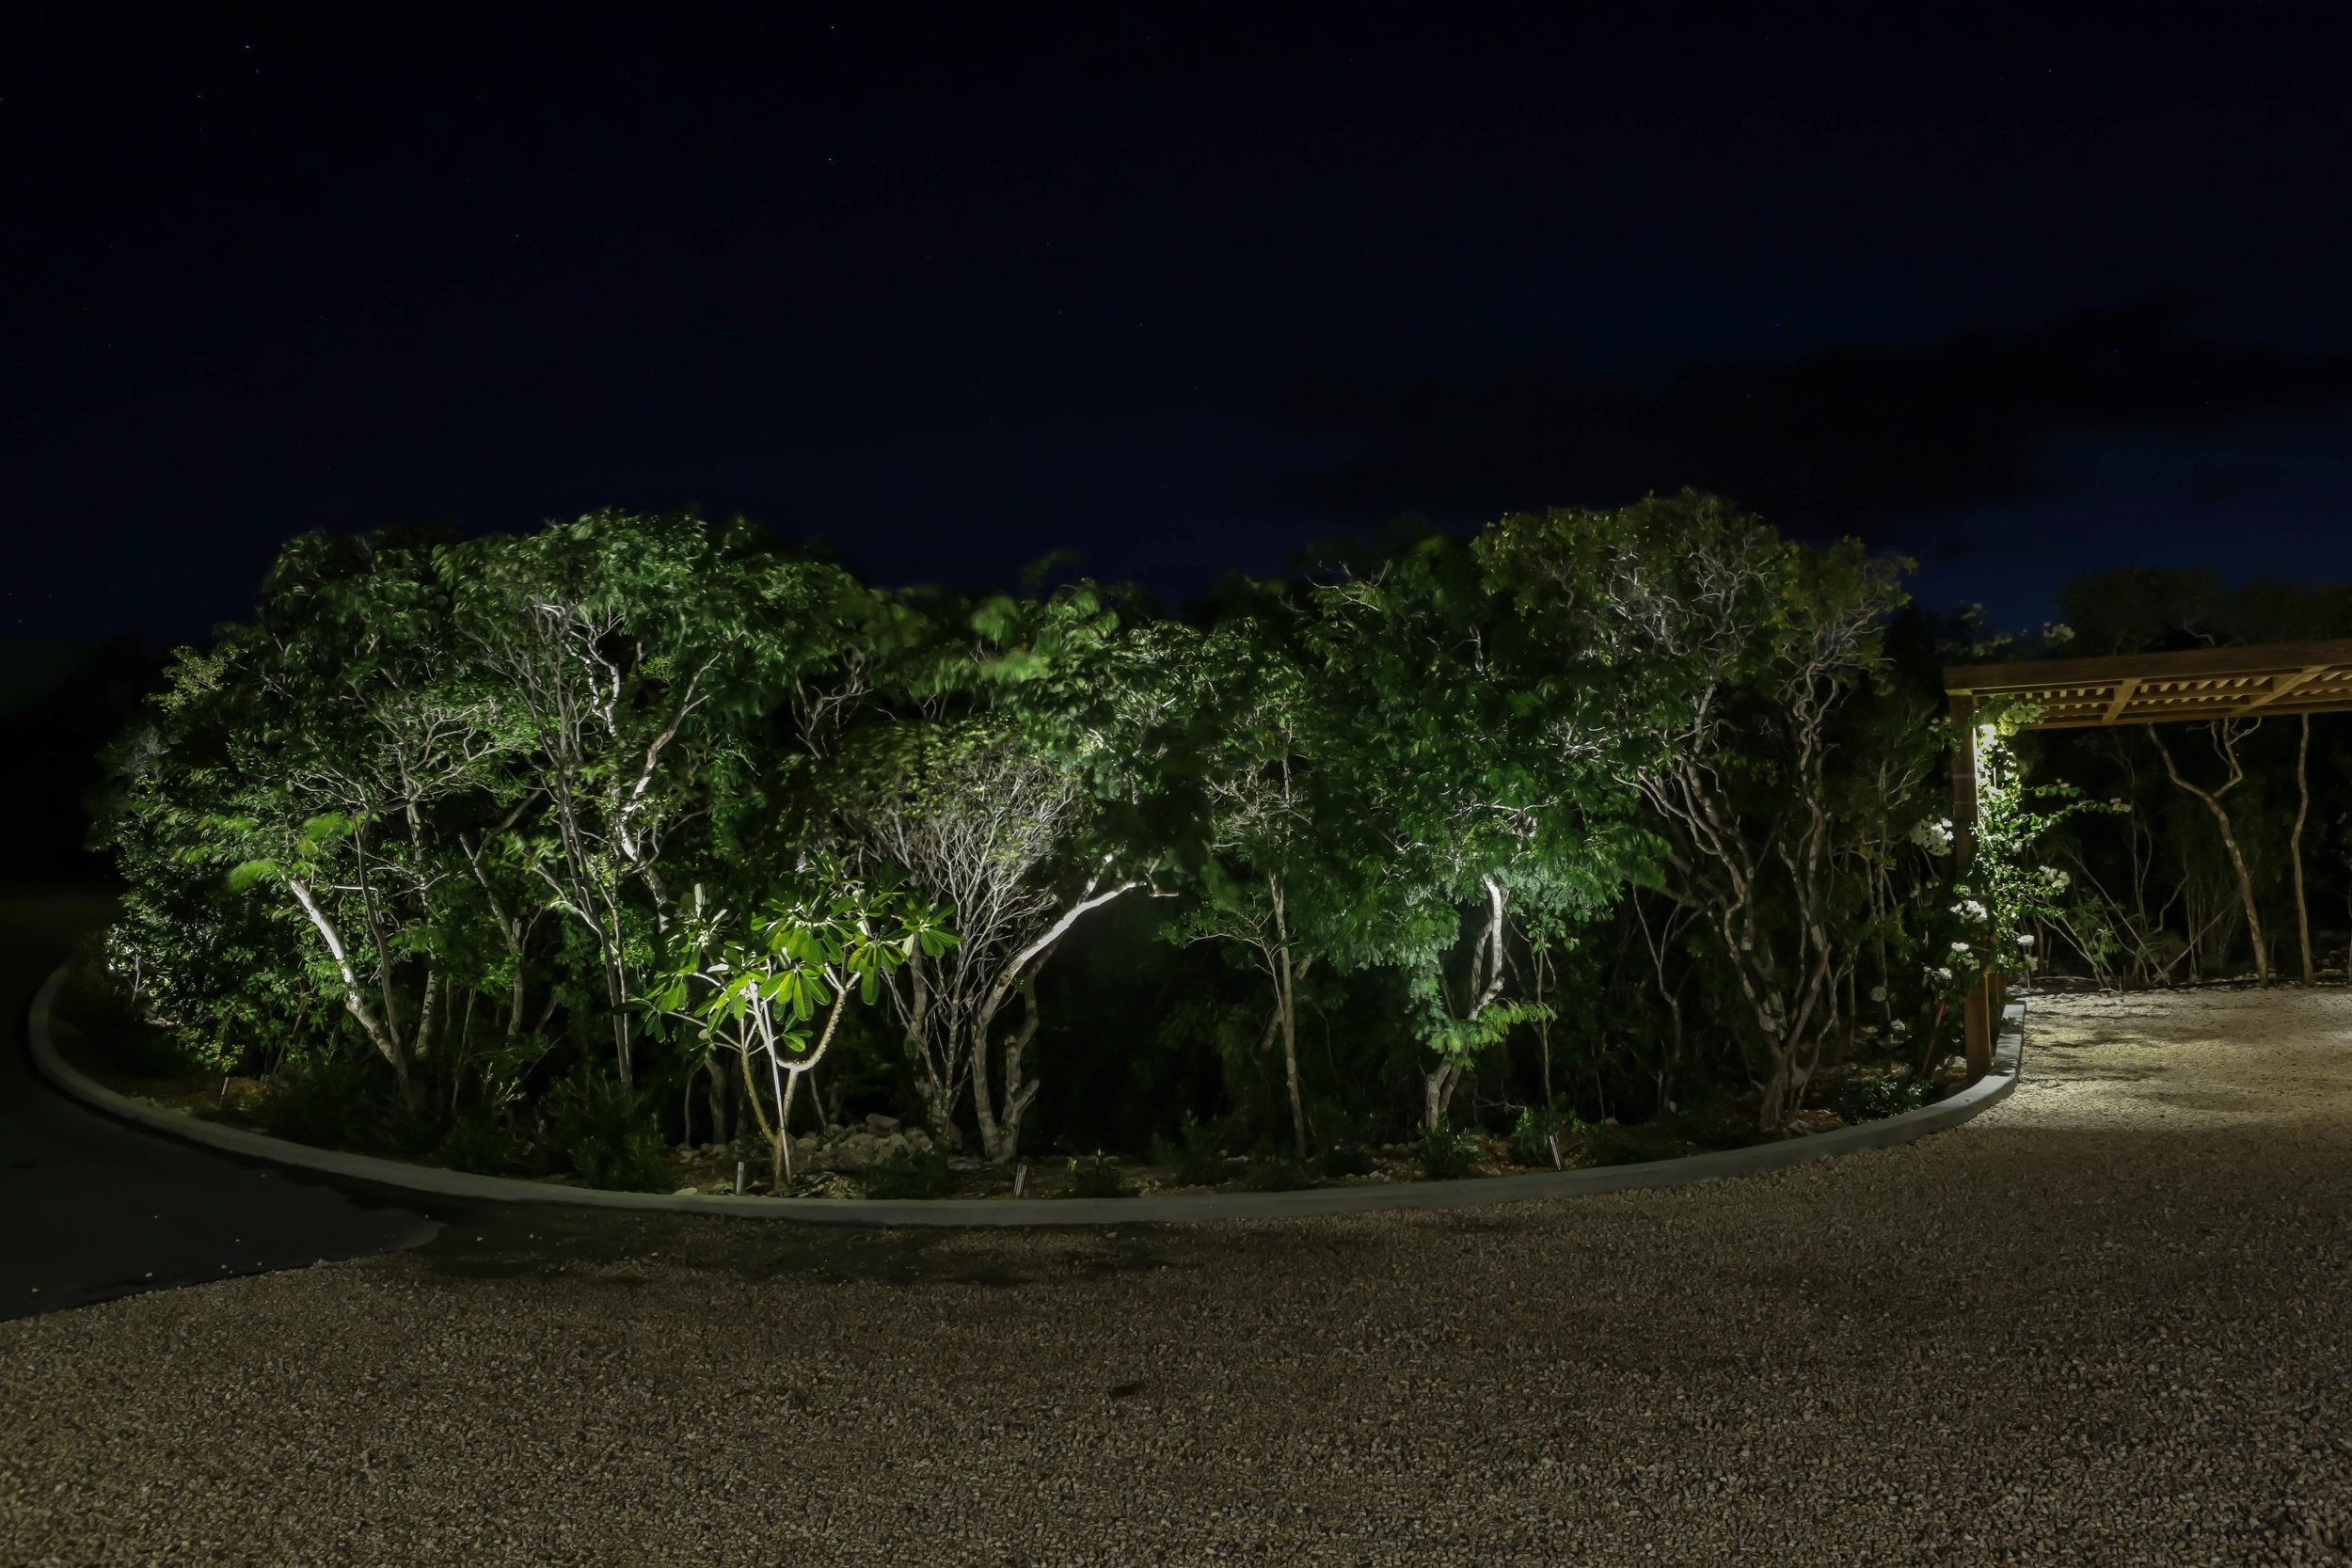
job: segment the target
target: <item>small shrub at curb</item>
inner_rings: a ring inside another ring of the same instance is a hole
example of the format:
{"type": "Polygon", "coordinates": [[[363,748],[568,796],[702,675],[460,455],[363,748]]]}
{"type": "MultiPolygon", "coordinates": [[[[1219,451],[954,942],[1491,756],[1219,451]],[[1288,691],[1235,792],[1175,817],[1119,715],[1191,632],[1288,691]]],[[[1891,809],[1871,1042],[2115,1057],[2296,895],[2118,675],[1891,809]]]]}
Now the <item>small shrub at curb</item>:
{"type": "Polygon", "coordinates": [[[529,1145],[505,1122],[476,1111],[460,1113],[433,1152],[433,1159],[450,1168],[480,1175],[502,1177],[526,1174],[529,1164],[529,1145]]]}
{"type": "Polygon", "coordinates": [[[1299,1162],[1291,1156],[1252,1161],[1244,1178],[1244,1187],[1252,1192],[1269,1193],[1302,1189],[1313,1185],[1313,1175],[1299,1162]]]}
{"type": "Polygon", "coordinates": [[[946,1194],[952,1176],[945,1153],[935,1148],[921,1150],[903,1148],[897,1150],[887,1163],[857,1172],[855,1179],[864,1196],[870,1199],[892,1200],[935,1199],[946,1194]]]}
{"type": "Polygon", "coordinates": [[[1555,1164],[1552,1143],[1555,1137],[1564,1145],[1571,1138],[1588,1133],[1590,1130],[1573,1112],[1554,1106],[1529,1105],[1522,1110],[1509,1140],[1512,1157],[1518,1164],[1546,1167],[1555,1164]]]}
{"type": "Polygon", "coordinates": [[[1327,1178],[1342,1178],[1370,1175],[1376,1169],[1376,1163],[1370,1150],[1355,1145],[1342,1145],[1327,1149],[1318,1158],[1316,1164],[1322,1175],[1327,1178]]]}
{"type": "Polygon", "coordinates": [[[187,1069],[199,1053],[183,1051],[169,1030],[148,1020],[128,986],[108,971],[99,937],[85,937],[57,1006],[54,1025],[62,1041],[79,1037],[97,1058],[114,1069],[137,1076],[163,1077],[187,1069]]]}
{"type": "Polygon", "coordinates": [[[1840,1119],[1850,1124],[1883,1118],[1921,1108],[1929,1101],[1931,1085],[1903,1077],[1849,1077],[1838,1088],[1831,1107],[1840,1119]]]}
{"type": "MultiPolygon", "coordinates": [[[[1692,1106],[1689,1106],[1655,1124],[1661,1132],[1668,1132],[1703,1150],[1728,1150],[1752,1147],[1773,1140],[1758,1127],[1753,1107],[1729,1096],[1717,1096],[1692,1106]]],[[[1687,1151],[1677,1147],[1673,1153],[1677,1156],[1687,1151]]]]}
{"type": "Polygon", "coordinates": [[[1154,1163],[1173,1166],[1176,1184],[1214,1186],[1226,1180],[1232,1173],[1232,1162],[1222,1153],[1216,1127],[1202,1124],[1188,1112],[1181,1127],[1181,1143],[1159,1137],[1153,1139],[1154,1163]]]}
{"type": "Polygon", "coordinates": [[[377,1081],[383,1076],[355,1053],[332,1053],[285,1068],[253,1107],[253,1119],[269,1136],[318,1148],[353,1148],[367,1153],[389,1152],[381,1138],[369,1136],[369,1130],[382,1128],[388,1117],[389,1084],[377,1081]]]}
{"type": "Polygon", "coordinates": [[[1475,1154],[1476,1138],[1474,1133],[1455,1131],[1447,1125],[1425,1132],[1414,1146],[1414,1153],[1427,1180],[1449,1180],[1461,1179],[1469,1173],[1475,1154]]]}
{"type": "Polygon", "coordinates": [[[1123,1181],[1119,1166],[1099,1153],[1090,1160],[1073,1159],[1070,1163],[1068,1196],[1075,1198],[1116,1198],[1135,1196],[1123,1181]]]}
{"type": "Polygon", "coordinates": [[[649,1116],[644,1095],[622,1085],[601,1064],[584,1064],[548,1092],[546,1102],[547,1118],[540,1148],[549,1164],[566,1164],[588,1186],[622,1191],[670,1192],[675,1176],[665,1158],[660,1137],[646,1125],[649,1116]]]}

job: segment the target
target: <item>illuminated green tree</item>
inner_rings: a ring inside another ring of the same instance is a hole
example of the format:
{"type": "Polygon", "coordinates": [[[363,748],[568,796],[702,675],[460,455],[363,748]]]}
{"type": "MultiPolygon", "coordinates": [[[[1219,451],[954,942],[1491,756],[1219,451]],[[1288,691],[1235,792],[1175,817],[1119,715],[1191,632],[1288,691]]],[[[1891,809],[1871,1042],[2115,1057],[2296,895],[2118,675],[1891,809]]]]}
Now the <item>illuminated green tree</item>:
{"type": "Polygon", "coordinates": [[[1899,561],[1871,558],[1851,540],[1820,551],[1787,542],[1716,499],[1687,493],[1606,513],[1563,510],[1505,517],[1480,537],[1479,552],[1496,578],[1575,655],[1562,676],[1588,684],[1596,701],[1579,709],[1585,733],[1606,746],[1654,736],[1659,748],[1616,775],[1638,791],[1664,845],[1662,892],[1700,917],[1734,1022],[1763,1068],[1759,1125],[1775,1132],[1789,1125],[1826,1051],[1848,1035],[1851,975],[1867,911],[1866,885],[1850,872],[1853,847],[1870,830],[1871,813],[1833,776],[1854,696],[1883,677],[1885,618],[1903,602],[1899,561]]]}
{"type": "MultiPolygon", "coordinates": [[[[313,534],[290,545],[269,580],[258,624],[228,629],[209,653],[183,650],[138,742],[125,748],[118,837],[160,842],[181,864],[209,868],[230,898],[272,898],[274,920],[294,929],[310,984],[345,1011],[414,1103],[417,1068],[434,1054],[453,996],[445,890],[461,863],[450,826],[466,800],[487,790],[504,750],[495,699],[469,677],[449,633],[448,610],[421,543],[390,535],[332,540],[313,534]]],[[[194,956],[154,954],[166,966],[194,956]]]]}
{"type": "Polygon", "coordinates": [[[723,833],[755,791],[755,723],[839,647],[843,616],[861,593],[838,568],[770,549],[746,527],[714,528],[689,515],[647,516],[605,511],[524,536],[492,535],[443,549],[438,567],[453,606],[455,629],[511,729],[508,796],[532,806],[510,829],[513,858],[537,883],[545,902],[585,929],[599,955],[616,1067],[625,1086],[635,1077],[628,1006],[633,973],[657,951],[677,876],[673,837],[683,830],[723,833]]]}
{"type": "Polygon", "coordinates": [[[835,1037],[851,995],[873,1006],[887,976],[913,959],[937,960],[959,943],[945,911],[891,882],[866,879],[828,862],[790,879],[741,918],[723,909],[705,909],[701,886],[677,926],[681,957],[660,976],[644,1002],[651,1015],[689,1024],[702,1057],[721,1049],[733,1054],[755,1120],[771,1149],[771,1188],[781,1194],[789,1177],[790,1117],[800,1078],[819,1067],[835,1037]],[[757,1068],[764,1057],[766,1085],[757,1068]]]}
{"type": "Polygon", "coordinates": [[[1450,537],[1435,534],[1342,581],[1316,588],[1311,597],[1323,729],[1317,738],[1338,874],[1327,948],[1343,965],[1391,964],[1406,971],[1426,1052],[1421,1120],[1433,1132],[1447,1121],[1454,1092],[1477,1058],[1540,1008],[1530,997],[1511,997],[1510,937],[1514,917],[1593,918],[1611,906],[1628,877],[1643,874],[1651,843],[1635,820],[1639,799],[1627,776],[1644,762],[1644,729],[1612,720],[1604,703],[1625,673],[1589,664],[1560,622],[1529,615],[1493,589],[1478,557],[1450,537]]]}

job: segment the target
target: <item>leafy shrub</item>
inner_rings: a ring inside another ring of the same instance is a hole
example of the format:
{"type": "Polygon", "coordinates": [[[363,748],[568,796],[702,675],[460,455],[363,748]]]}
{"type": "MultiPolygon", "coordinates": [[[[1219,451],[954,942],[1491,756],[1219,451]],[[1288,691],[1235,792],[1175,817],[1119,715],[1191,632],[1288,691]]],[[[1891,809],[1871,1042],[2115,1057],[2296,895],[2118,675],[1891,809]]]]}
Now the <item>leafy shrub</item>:
{"type": "Polygon", "coordinates": [[[453,1121],[433,1152],[435,1160],[453,1169],[492,1176],[517,1174],[529,1168],[531,1152],[528,1142],[508,1121],[469,1107],[453,1121]]]}
{"type": "Polygon", "coordinates": [[[1470,1170],[1476,1149],[1476,1135],[1472,1132],[1456,1131],[1444,1124],[1438,1129],[1424,1132],[1413,1148],[1426,1180],[1446,1180],[1460,1179],[1470,1170]]]}
{"type": "Polygon", "coordinates": [[[547,1163],[564,1162],[590,1186],[626,1191],[669,1191],[675,1175],[662,1153],[661,1139],[649,1128],[649,1106],[645,1095],[626,1087],[599,1063],[585,1063],[553,1086],[545,1100],[541,1156],[547,1163]]]}
{"type": "Polygon", "coordinates": [[[330,1052],[307,1061],[287,1066],[251,1109],[253,1119],[271,1136],[320,1148],[352,1148],[373,1152],[381,1144],[372,1133],[383,1126],[389,1110],[389,1085],[369,1059],[352,1052],[330,1052]]]}
{"type": "Polygon", "coordinates": [[[1314,1176],[1297,1160],[1288,1155],[1251,1161],[1244,1176],[1244,1185],[1252,1192],[1276,1192],[1300,1189],[1312,1185],[1314,1176]]]}
{"type": "Polygon", "coordinates": [[[1928,1101],[1931,1085],[1902,1076],[1849,1076],[1838,1087],[1831,1106],[1843,1122],[1852,1123],[1883,1118],[1923,1107],[1928,1101]]]}
{"type": "Polygon", "coordinates": [[[866,1198],[887,1200],[934,1199],[945,1195],[952,1176],[946,1154],[935,1148],[927,1149],[899,1148],[887,1163],[857,1171],[855,1179],[866,1198]]]}
{"type": "Polygon", "coordinates": [[[188,1069],[193,1057],[183,1052],[171,1032],[148,1021],[127,983],[108,969],[103,948],[95,939],[85,938],[56,1005],[55,1017],[61,1042],[77,1037],[89,1053],[118,1070],[139,1077],[162,1077],[188,1069]]]}
{"type": "Polygon", "coordinates": [[[1099,1153],[1090,1160],[1073,1159],[1069,1165],[1070,1182],[1066,1196],[1075,1198],[1114,1198],[1134,1196],[1124,1183],[1118,1166],[1099,1153]]]}
{"type": "Polygon", "coordinates": [[[1173,1166],[1176,1182],[1181,1185],[1216,1185],[1230,1178],[1232,1162],[1224,1155],[1216,1128],[1201,1123],[1188,1112],[1180,1129],[1181,1143],[1155,1136],[1152,1142],[1155,1163],[1173,1166]]]}
{"type": "Polygon", "coordinates": [[[1328,1178],[1341,1178],[1371,1174],[1377,1167],[1370,1151],[1359,1146],[1352,1144],[1343,1144],[1327,1148],[1315,1163],[1322,1174],[1328,1178]]]}
{"type": "Polygon", "coordinates": [[[1563,1110],[1556,1102],[1551,1105],[1532,1105],[1524,1107],[1510,1136],[1510,1151],[1515,1161],[1522,1165],[1551,1166],[1554,1162],[1551,1141],[1554,1137],[1564,1141],[1590,1131],[1572,1110],[1563,1110]]]}
{"type": "Polygon", "coordinates": [[[1702,1149],[1720,1150],[1751,1147],[1770,1139],[1758,1127],[1754,1105],[1728,1094],[1719,1092],[1657,1123],[1661,1132],[1671,1132],[1702,1149]]]}

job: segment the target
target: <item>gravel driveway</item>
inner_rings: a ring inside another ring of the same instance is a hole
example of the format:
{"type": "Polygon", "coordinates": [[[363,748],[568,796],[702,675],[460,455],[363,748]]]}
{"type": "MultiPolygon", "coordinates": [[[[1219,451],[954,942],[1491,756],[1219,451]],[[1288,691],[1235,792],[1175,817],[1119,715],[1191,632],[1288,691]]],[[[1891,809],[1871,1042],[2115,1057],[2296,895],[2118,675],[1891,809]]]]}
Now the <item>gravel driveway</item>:
{"type": "Polygon", "coordinates": [[[2344,1199],[2352,1191],[2352,992],[2336,989],[2049,1001],[2034,1010],[2026,1085],[1977,1123],[1914,1146],[1735,1183],[1491,1210],[1085,1234],[819,1234],[773,1224],[545,1211],[454,1225],[421,1251],[247,1278],[0,1324],[0,1563],[2144,1563],[2344,1562],[2352,1539],[2344,1199]]]}

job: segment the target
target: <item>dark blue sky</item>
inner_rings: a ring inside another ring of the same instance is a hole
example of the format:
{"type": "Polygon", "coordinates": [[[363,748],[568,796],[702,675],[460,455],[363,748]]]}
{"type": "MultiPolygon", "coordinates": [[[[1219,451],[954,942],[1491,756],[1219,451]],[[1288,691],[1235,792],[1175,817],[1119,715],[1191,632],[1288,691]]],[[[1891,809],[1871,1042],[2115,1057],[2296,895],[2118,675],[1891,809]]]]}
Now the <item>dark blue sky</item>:
{"type": "Polygon", "coordinates": [[[1168,8],[1074,23],[802,9],[676,25],[658,11],[379,12],[372,29],[286,9],[166,21],[17,15],[0,44],[0,209],[7,212],[0,565],[11,633],[181,637],[243,611],[278,542],[299,529],[425,520],[509,529],[605,504],[747,512],[885,580],[1003,580],[1056,546],[1176,597],[1408,509],[1465,524],[1508,506],[1611,501],[1689,482],[1724,489],[1797,532],[1851,531],[1922,558],[1921,594],[2033,621],[2065,576],[2122,562],[2352,577],[2351,116],[2341,26],[2325,10],[2240,6],[2192,10],[1761,13],[1646,7],[1637,19],[1359,10],[1340,20],[1168,8]]]}

